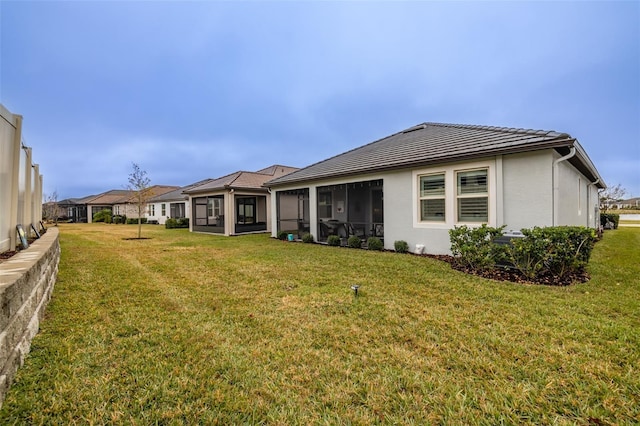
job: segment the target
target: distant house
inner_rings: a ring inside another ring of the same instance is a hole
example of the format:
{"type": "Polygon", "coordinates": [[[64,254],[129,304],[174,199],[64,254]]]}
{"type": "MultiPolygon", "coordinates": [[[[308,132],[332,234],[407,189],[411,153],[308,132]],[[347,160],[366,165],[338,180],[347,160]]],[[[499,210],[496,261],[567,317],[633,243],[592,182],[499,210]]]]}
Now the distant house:
{"type": "Polygon", "coordinates": [[[272,236],[283,230],[300,236],[309,231],[318,241],[326,241],[329,235],[369,237],[376,236],[383,239],[385,248],[393,249],[395,240],[404,240],[412,247],[423,245],[426,253],[450,254],[449,230],[458,225],[506,226],[507,231],[537,226],[570,225],[598,226],[598,189],[606,186],[595,167],[576,139],[565,133],[496,127],[431,123],[423,123],[360,147],[269,181],[264,185],[271,188],[272,236]]]}
{"type": "Polygon", "coordinates": [[[81,198],[69,198],[57,202],[59,217],[60,220],[69,221],[76,223],[88,223],[87,208],[87,202],[96,197],[96,195],[91,195],[81,198]]]}
{"type": "Polygon", "coordinates": [[[225,235],[235,235],[256,232],[269,232],[271,228],[271,212],[270,191],[262,185],[268,180],[283,176],[296,170],[296,168],[278,165],[274,165],[256,172],[239,171],[207,182],[193,187],[183,192],[188,195],[191,208],[190,227],[191,232],[204,232],[225,235]]]}
{"type": "Polygon", "coordinates": [[[160,224],[164,224],[168,218],[178,219],[190,217],[190,211],[189,196],[183,191],[202,185],[211,181],[213,179],[209,179],[197,182],[154,197],[148,201],[148,213],[147,217],[149,221],[156,222],[160,224]]]}
{"type": "Polygon", "coordinates": [[[110,211],[114,214],[125,214],[123,213],[116,213],[113,206],[130,196],[130,191],[122,189],[124,190],[111,190],[95,196],[85,198],[87,211],[87,222],[92,223],[93,216],[97,213],[105,209],[110,211]]]}
{"type": "MultiPolygon", "coordinates": [[[[135,191],[126,190],[126,194],[113,202],[112,213],[115,215],[123,215],[129,218],[138,218],[138,206],[136,198],[135,191]]],[[[179,186],[158,185],[154,185],[147,188],[148,200],[179,189],[179,186]]],[[[143,212],[143,216],[148,218],[156,216],[155,208],[155,204],[147,202],[144,207],[143,212]]]]}
{"type": "Polygon", "coordinates": [[[606,207],[610,209],[636,209],[640,208],[640,197],[634,197],[636,198],[624,199],[626,200],[608,201],[606,203],[606,207]]]}

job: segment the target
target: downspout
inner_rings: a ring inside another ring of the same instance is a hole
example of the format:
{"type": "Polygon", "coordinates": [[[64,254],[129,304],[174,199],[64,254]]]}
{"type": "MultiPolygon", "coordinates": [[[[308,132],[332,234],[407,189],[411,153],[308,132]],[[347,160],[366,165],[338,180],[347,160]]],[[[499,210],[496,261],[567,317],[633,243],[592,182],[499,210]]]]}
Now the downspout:
{"type": "MultiPolygon", "coordinates": [[[[597,178],[596,181],[590,183],[590,186],[593,186],[596,190],[596,198],[595,205],[597,208],[597,212],[593,209],[594,217],[593,221],[592,225],[593,225],[595,229],[599,229],[600,226],[599,215],[600,210],[599,205],[600,202],[597,187],[596,185],[600,182],[601,178],[597,178]]],[[[586,208],[590,209],[589,202],[586,208]]],[[[590,192],[590,190],[588,194],[589,196],[590,192]]]]}
{"type": "Polygon", "coordinates": [[[559,219],[559,181],[558,177],[559,173],[559,168],[558,164],[571,158],[576,154],[576,148],[572,145],[568,154],[553,161],[553,177],[552,175],[553,182],[553,219],[552,226],[557,226],[559,219]]]}

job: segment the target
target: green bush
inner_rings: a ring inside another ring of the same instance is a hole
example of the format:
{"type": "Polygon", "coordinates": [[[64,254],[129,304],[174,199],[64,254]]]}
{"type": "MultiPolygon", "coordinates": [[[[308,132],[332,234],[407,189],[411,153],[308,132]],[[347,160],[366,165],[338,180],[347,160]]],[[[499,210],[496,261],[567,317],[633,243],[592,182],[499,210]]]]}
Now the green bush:
{"type": "Polygon", "coordinates": [[[309,233],[305,233],[302,238],[302,241],[305,243],[313,243],[314,241],[314,239],[313,235],[309,233]]]}
{"type": "Polygon", "coordinates": [[[111,210],[107,209],[103,209],[93,215],[92,221],[98,223],[96,222],[112,223],[112,214],[111,210]]]}
{"type": "Polygon", "coordinates": [[[125,215],[114,215],[112,218],[112,222],[115,224],[125,224],[127,219],[125,215]]]}
{"type": "Polygon", "coordinates": [[[189,219],[187,218],[181,218],[177,219],[173,218],[167,218],[165,222],[165,228],[167,229],[182,228],[188,228],[189,226],[189,219]]]}
{"type": "Polygon", "coordinates": [[[531,230],[523,229],[524,238],[512,239],[507,252],[510,261],[522,274],[531,279],[538,278],[545,275],[551,275],[562,278],[574,273],[582,272],[589,261],[596,238],[595,230],[585,227],[565,226],[539,228],[535,227],[531,230]]]}
{"type": "Polygon", "coordinates": [[[605,227],[608,221],[612,223],[613,223],[613,229],[617,229],[619,224],[619,218],[620,218],[619,214],[607,213],[601,213],[600,216],[600,223],[602,227],[605,227]]]}
{"type": "Polygon", "coordinates": [[[282,230],[277,233],[277,239],[284,241],[287,240],[288,236],[288,232],[283,230],[282,230]]]}
{"type": "Polygon", "coordinates": [[[362,240],[358,237],[354,235],[350,237],[349,237],[347,241],[347,243],[348,247],[353,248],[361,248],[362,244],[362,240]]]}
{"type": "Polygon", "coordinates": [[[394,247],[396,252],[401,253],[407,253],[409,250],[409,246],[407,242],[402,240],[400,240],[394,242],[394,247]]]}
{"type": "Polygon", "coordinates": [[[500,266],[514,267],[526,278],[539,281],[546,276],[552,276],[564,280],[573,274],[582,272],[588,263],[596,238],[595,230],[586,227],[564,226],[527,229],[522,229],[523,238],[512,238],[508,244],[497,244],[494,240],[502,235],[502,228],[493,228],[483,225],[479,228],[457,227],[449,231],[452,246],[451,250],[456,260],[457,265],[477,271],[490,270],[500,266]]]}
{"type": "Polygon", "coordinates": [[[341,244],[341,239],[339,236],[335,235],[330,235],[327,239],[327,244],[331,246],[340,246],[341,244]]]}
{"type": "Polygon", "coordinates": [[[470,228],[465,225],[459,227],[455,227],[449,231],[451,246],[451,250],[456,262],[459,266],[466,267],[476,270],[489,270],[494,269],[497,265],[505,260],[505,256],[506,246],[493,243],[495,239],[503,235],[504,226],[497,228],[490,227],[485,224],[476,228],[470,228]]]}
{"type": "MultiPolygon", "coordinates": [[[[127,224],[138,224],[138,218],[127,218],[126,221],[127,224]]],[[[146,224],[147,222],[147,218],[144,217],[140,219],[142,224],[146,224]]]]}
{"type": "Polygon", "coordinates": [[[369,237],[367,241],[367,246],[368,250],[374,250],[379,251],[383,250],[384,246],[382,241],[377,237],[369,237]]]}

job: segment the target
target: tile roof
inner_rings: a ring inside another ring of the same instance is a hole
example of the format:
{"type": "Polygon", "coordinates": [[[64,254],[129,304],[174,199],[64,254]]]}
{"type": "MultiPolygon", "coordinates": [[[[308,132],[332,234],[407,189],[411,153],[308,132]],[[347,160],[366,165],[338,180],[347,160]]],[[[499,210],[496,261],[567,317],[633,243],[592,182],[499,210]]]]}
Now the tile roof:
{"type": "Polygon", "coordinates": [[[92,198],[85,200],[86,204],[99,205],[111,205],[120,202],[120,201],[129,197],[130,193],[128,190],[111,190],[98,195],[97,195],[92,198]]]}
{"type": "Polygon", "coordinates": [[[577,147],[578,154],[572,163],[580,163],[583,172],[587,171],[594,181],[600,177],[595,168],[575,139],[565,133],[550,131],[471,125],[432,123],[423,123],[407,129],[285,175],[267,182],[266,186],[273,187],[293,183],[404,168],[449,162],[469,160],[487,156],[530,151],[548,148],[577,147]]]}
{"type": "Polygon", "coordinates": [[[149,202],[175,201],[181,201],[188,200],[188,195],[185,194],[184,191],[202,185],[211,181],[213,179],[205,179],[192,184],[181,187],[174,190],[154,197],[149,200],[149,202]]]}
{"type": "Polygon", "coordinates": [[[192,194],[222,190],[237,189],[248,189],[266,191],[267,189],[263,186],[265,182],[276,177],[285,175],[299,169],[291,167],[278,165],[274,165],[256,172],[238,171],[230,174],[210,181],[204,184],[184,191],[187,194],[192,194]]]}

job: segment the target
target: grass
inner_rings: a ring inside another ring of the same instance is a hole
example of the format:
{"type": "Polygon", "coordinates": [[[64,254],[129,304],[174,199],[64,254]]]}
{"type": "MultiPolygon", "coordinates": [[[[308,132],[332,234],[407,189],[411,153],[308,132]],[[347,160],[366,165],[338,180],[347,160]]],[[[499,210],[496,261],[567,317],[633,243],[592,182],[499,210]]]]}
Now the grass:
{"type": "Polygon", "coordinates": [[[0,411],[1,424],[475,424],[622,424],[640,421],[640,229],[626,228],[607,232],[592,254],[591,282],[568,287],[547,287],[490,281],[451,270],[447,264],[423,257],[278,241],[264,235],[222,237],[144,226],[143,235],[149,240],[123,240],[136,235],[135,227],[116,225],[68,225],[61,226],[62,259],[54,295],[31,351],[0,411]],[[358,299],[349,286],[360,284],[358,299]]]}

